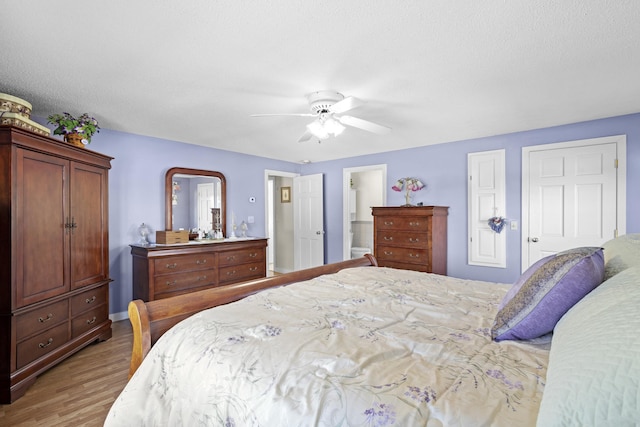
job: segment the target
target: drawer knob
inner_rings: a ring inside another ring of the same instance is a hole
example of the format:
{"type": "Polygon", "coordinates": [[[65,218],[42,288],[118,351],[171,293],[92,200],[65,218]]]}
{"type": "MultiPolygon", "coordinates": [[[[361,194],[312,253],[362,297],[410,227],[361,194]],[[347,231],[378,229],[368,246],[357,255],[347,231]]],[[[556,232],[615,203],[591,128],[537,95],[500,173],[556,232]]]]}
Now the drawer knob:
{"type": "Polygon", "coordinates": [[[46,322],[50,320],[54,317],[52,313],[49,313],[45,318],[41,317],[38,318],[38,320],[41,324],[42,323],[46,322]]]}
{"type": "Polygon", "coordinates": [[[95,295],[90,298],[88,298],[84,301],[88,304],[91,304],[92,303],[96,300],[96,296],[95,295]]]}
{"type": "Polygon", "coordinates": [[[45,343],[39,343],[39,348],[45,348],[52,344],[53,342],[53,338],[49,338],[47,342],[45,343]]]}
{"type": "Polygon", "coordinates": [[[236,257],[234,256],[227,256],[226,260],[229,261],[235,260],[236,257]]]}
{"type": "Polygon", "coordinates": [[[387,255],[393,255],[393,252],[391,251],[384,251],[384,254],[387,255]]]}
{"type": "Polygon", "coordinates": [[[174,264],[166,264],[166,268],[169,269],[173,269],[177,267],[177,263],[172,263],[174,264]]]}
{"type": "Polygon", "coordinates": [[[384,221],[384,224],[387,225],[392,225],[395,223],[392,221],[384,221]]]}
{"type": "Polygon", "coordinates": [[[233,271],[229,271],[225,274],[227,274],[227,276],[235,275],[236,273],[236,272],[234,269],[233,271]]]}
{"type": "Polygon", "coordinates": [[[254,266],[252,267],[251,268],[250,266],[249,271],[254,272],[258,270],[258,267],[254,266]]]}
{"type": "Polygon", "coordinates": [[[197,265],[206,264],[207,260],[205,259],[203,260],[196,260],[196,263],[197,265]]]}
{"type": "Polygon", "coordinates": [[[409,240],[410,242],[415,243],[419,242],[419,239],[417,238],[413,239],[415,238],[410,237],[409,240]]]}
{"type": "Polygon", "coordinates": [[[254,258],[257,257],[257,253],[250,253],[249,256],[250,258],[254,258]]]}
{"type": "Polygon", "coordinates": [[[419,258],[420,256],[421,255],[417,254],[410,253],[409,256],[411,258],[419,258]]]}
{"type": "Polygon", "coordinates": [[[178,283],[177,282],[175,279],[173,282],[167,281],[166,284],[168,286],[172,286],[178,283]]]}
{"type": "Polygon", "coordinates": [[[387,241],[393,241],[393,237],[391,236],[384,236],[384,240],[387,241]]]}
{"type": "Polygon", "coordinates": [[[202,276],[199,276],[197,280],[198,281],[204,281],[208,278],[207,277],[206,275],[202,276]]]}
{"type": "Polygon", "coordinates": [[[411,226],[419,226],[420,224],[419,220],[418,222],[414,222],[412,221],[408,224],[411,226]]]}
{"type": "Polygon", "coordinates": [[[86,321],[87,324],[90,325],[96,322],[97,319],[96,316],[93,316],[93,318],[86,321]]]}

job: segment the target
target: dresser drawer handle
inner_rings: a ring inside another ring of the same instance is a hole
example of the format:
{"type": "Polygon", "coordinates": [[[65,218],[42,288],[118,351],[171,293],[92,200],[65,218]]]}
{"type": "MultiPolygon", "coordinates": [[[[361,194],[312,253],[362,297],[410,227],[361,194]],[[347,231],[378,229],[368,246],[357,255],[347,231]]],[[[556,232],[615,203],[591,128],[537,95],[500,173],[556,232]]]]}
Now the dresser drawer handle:
{"type": "Polygon", "coordinates": [[[226,259],[227,261],[231,261],[236,259],[236,256],[227,256],[226,259]]]}
{"type": "Polygon", "coordinates": [[[175,280],[171,282],[169,281],[167,281],[166,284],[168,286],[172,286],[176,284],[177,284],[177,280],[175,280]]]}
{"type": "Polygon", "coordinates": [[[393,255],[393,252],[391,251],[384,251],[384,254],[387,255],[393,255]]]}
{"type": "Polygon", "coordinates": [[[52,319],[55,316],[51,313],[50,313],[45,317],[47,318],[39,317],[38,320],[41,324],[42,323],[46,322],[52,319]]]}
{"type": "Polygon", "coordinates": [[[249,271],[254,272],[258,270],[258,267],[254,266],[255,267],[251,267],[250,266],[249,271]]]}
{"type": "Polygon", "coordinates": [[[415,238],[410,237],[409,240],[410,242],[415,243],[419,242],[419,239],[417,238],[413,239],[415,238]]]}
{"type": "Polygon", "coordinates": [[[199,276],[197,279],[197,281],[204,281],[208,278],[207,277],[206,275],[202,276],[199,276]]]}
{"type": "Polygon", "coordinates": [[[90,325],[96,322],[97,319],[96,316],[93,316],[93,318],[86,321],[87,324],[90,325]]]}
{"type": "Polygon", "coordinates": [[[384,225],[392,225],[395,223],[392,221],[384,221],[384,225]]]}
{"type": "Polygon", "coordinates": [[[91,304],[92,303],[96,300],[96,296],[95,295],[90,298],[88,298],[84,301],[88,304],[91,304]]]}
{"type": "Polygon", "coordinates": [[[393,241],[393,237],[391,236],[392,237],[388,236],[384,236],[384,240],[387,241],[393,241]]]}
{"type": "Polygon", "coordinates": [[[172,263],[174,264],[166,264],[166,268],[169,269],[173,269],[177,267],[177,263],[172,263]]]}
{"type": "Polygon", "coordinates": [[[229,276],[234,275],[236,274],[236,270],[232,270],[234,271],[229,271],[226,273],[228,277],[229,276]]]}
{"type": "Polygon", "coordinates": [[[53,338],[49,338],[47,342],[45,343],[39,343],[39,348],[45,348],[52,344],[53,342],[53,338]]]}
{"type": "Polygon", "coordinates": [[[411,258],[419,258],[420,256],[421,255],[417,254],[410,253],[409,256],[411,258]]]}
{"type": "Polygon", "coordinates": [[[257,257],[258,254],[256,253],[250,253],[249,256],[250,258],[254,258],[257,257]]]}
{"type": "Polygon", "coordinates": [[[420,222],[413,222],[413,221],[408,224],[411,226],[420,226],[420,222]]]}
{"type": "Polygon", "coordinates": [[[206,264],[207,260],[205,259],[203,260],[196,260],[196,263],[197,265],[206,264]]]}

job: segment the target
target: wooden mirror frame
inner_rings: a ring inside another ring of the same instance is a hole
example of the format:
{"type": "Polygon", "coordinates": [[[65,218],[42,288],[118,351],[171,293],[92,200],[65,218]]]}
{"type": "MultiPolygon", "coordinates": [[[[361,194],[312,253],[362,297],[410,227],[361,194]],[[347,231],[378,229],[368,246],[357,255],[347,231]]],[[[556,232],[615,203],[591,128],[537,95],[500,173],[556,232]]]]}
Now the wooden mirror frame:
{"type": "Polygon", "coordinates": [[[221,230],[225,238],[226,236],[226,181],[225,177],[222,173],[215,171],[175,167],[167,170],[165,177],[165,230],[169,231],[173,231],[172,216],[173,218],[172,198],[173,176],[177,174],[185,175],[202,176],[217,178],[221,180],[221,230]]]}

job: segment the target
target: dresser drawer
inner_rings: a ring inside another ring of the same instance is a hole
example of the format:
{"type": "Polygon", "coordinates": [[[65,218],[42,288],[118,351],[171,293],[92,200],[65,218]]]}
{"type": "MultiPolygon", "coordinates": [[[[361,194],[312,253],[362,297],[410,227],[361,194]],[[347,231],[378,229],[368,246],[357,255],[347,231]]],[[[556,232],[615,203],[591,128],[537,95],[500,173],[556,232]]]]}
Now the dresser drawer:
{"type": "Polygon", "coordinates": [[[94,308],[81,314],[76,317],[72,318],[72,338],[74,338],[102,323],[108,319],[108,304],[103,304],[94,308]]]}
{"type": "Polygon", "coordinates": [[[428,245],[428,233],[405,231],[383,231],[377,231],[376,238],[379,245],[383,245],[398,246],[414,248],[420,248],[425,249],[428,245]]]}
{"type": "Polygon", "coordinates": [[[401,269],[431,273],[432,269],[431,265],[427,264],[414,264],[384,260],[377,264],[381,267],[385,267],[401,269]]]}
{"type": "Polygon", "coordinates": [[[16,323],[16,340],[20,341],[25,338],[34,334],[39,333],[57,324],[68,320],[69,307],[69,303],[66,299],[55,303],[44,306],[24,314],[17,315],[15,319],[16,323]]]}
{"type": "Polygon", "coordinates": [[[167,274],[186,271],[207,269],[215,267],[215,255],[212,253],[203,253],[201,254],[164,257],[163,258],[154,260],[155,274],[167,274]]]}
{"type": "Polygon", "coordinates": [[[427,232],[429,222],[427,217],[411,217],[413,216],[397,217],[386,216],[384,217],[380,217],[376,219],[376,230],[397,230],[414,231],[427,232]]]}
{"type": "Polygon", "coordinates": [[[164,293],[173,292],[213,285],[216,283],[216,269],[209,269],[207,270],[191,271],[183,273],[158,276],[155,277],[154,286],[154,291],[157,296],[164,293]]]}
{"type": "Polygon", "coordinates": [[[79,294],[71,298],[71,316],[74,317],[80,313],[93,308],[99,305],[108,303],[108,285],[104,285],[79,294]]]}
{"type": "Polygon", "coordinates": [[[39,334],[18,344],[16,357],[18,369],[43,356],[64,344],[69,340],[68,331],[69,328],[68,321],[39,334]]]}
{"type": "Polygon", "coordinates": [[[240,264],[249,262],[264,261],[265,257],[265,252],[264,248],[250,248],[248,249],[243,249],[231,251],[224,251],[219,254],[219,266],[223,266],[240,264]]]}
{"type": "Polygon", "coordinates": [[[429,264],[429,251],[425,249],[407,248],[380,245],[377,249],[376,255],[375,255],[378,260],[389,261],[395,261],[410,264],[422,264],[426,265],[429,264]]]}
{"type": "Polygon", "coordinates": [[[250,263],[231,266],[220,268],[219,281],[221,284],[229,282],[235,282],[265,277],[266,273],[265,262],[256,262],[254,263],[250,263]]]}

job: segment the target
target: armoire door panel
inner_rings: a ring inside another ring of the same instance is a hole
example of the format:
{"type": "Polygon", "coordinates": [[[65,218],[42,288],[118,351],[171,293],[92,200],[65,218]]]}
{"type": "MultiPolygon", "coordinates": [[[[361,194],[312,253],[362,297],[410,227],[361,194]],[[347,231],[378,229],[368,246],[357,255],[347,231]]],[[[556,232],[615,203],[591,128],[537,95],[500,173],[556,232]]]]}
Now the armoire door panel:
{"type": "Polygon", "coordinates": [[[72,222],[71,235],[71,254],[74,261],[71,273],[71,285],[73,290],[107,278],[108,249],[107,244],[108,229],[107,216],[104,203],[107,196],[107,185],[106,172],[102,169],[78,163],[72,162],[71,167],[70,190],[71,204],[73,208],[70,213],[72,222]]]}
{"type": "Polygon", "coordinates": [[[20,307],[68,292],[70,284],[68,276],[69,266],[69,233],[68,222],[69,210],[65,184],[68,180],[68,172],[69,162],[63,159],[19,149],[17,153],[17,169],[18,173],[16,199],[16,225],[15,229],[18,263],[21,267],[17,272],[16,306],[20,307]]]}

